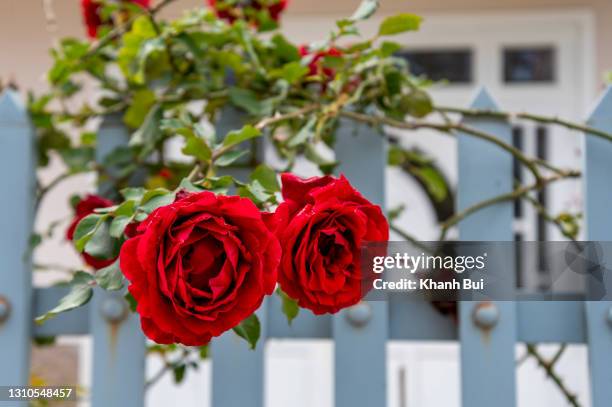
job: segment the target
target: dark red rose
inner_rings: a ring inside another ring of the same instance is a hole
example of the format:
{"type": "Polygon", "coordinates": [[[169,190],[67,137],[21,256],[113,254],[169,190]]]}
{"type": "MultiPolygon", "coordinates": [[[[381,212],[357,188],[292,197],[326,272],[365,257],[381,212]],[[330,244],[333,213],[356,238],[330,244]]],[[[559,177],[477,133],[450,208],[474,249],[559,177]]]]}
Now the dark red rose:
{"type": "MultiPolygon", "coordinates": [[[[75,208],[75,215],[69,227],[66,232],[66,239],[72,241],[76,227],[83,218],[93,213],[95,209],[109,207],[114,205],[114,202],[96,195],[88,195],[78,203],[75,208]]],[[[113,263],[116,259],[98,259],[84,252],[81,255],[85,263],[96,269],[101,269],[113,263]]]]}
{"type": "Polygon", "coordinates": [[[184,194],[172,204],[157,209],[137,228],[140,233],[123,244],[120,254],[120,268],[130,282],[129,291],[136,300],[144,333],[157,343],[180,343],[191,346],[205,345],[212,338],[234,327],[258,309],[265,295],[273,293],[277,279],[277,269],[281,255],[280,246],[276,237],[267,227],[258,208],[249,200],[241,197],[217,195],[210,192],[184,194]]]}
{"type": "Polygon", "coordinates": [[[353,188],[344,176],[337,178],[330,176],[301,179],[291,174],[282,174],[282,193],[284,201],[275,212],[272,225],[283,249],[283,254],[279,270],[279,283],[287,295],[297,300],[299,306],[312,310],[315,314],[334,313],[359,302],[362,297],[362,277],[359,259],[362,242],[387,242],[389,235],[389,225],[379,206],[372,204],[353,188]]]}
{"type": "MultiPolygon", "coordinates": [[[[81,4],[83,19],[87,29],[87,33],[90,38],[96,38],[98,33],[98,29],[104,24],[110,23],[110,21],[103,21],[100,12],[101,7],[100,0],[81,0],[81,4]]],[[[138,5],[144,8],[148,8],[150,5],[150,0],[121,0],[123,1],[127,1],[138,5]]]]}
{"type": "Polygon", "coordinates": [[[328,50],[314,52],[310,50],[307,45],[303,45],[299,47],[299,52],[302,57],[311,55],[312,57],[308,65],[309,69],[309,76],[317,75],[325,77],[327,80],[331,80],[335,75],[335,70],[331,68],[323,66],[323,58],[330,56],[342,56],[342,52],[338,49],[334,47],[330,47],[328,50]]]}
{"type": "Polygon", "coordinates": [[[251,0],[232,5],[228,4],[223,4],[223,1],[215,0],[207,0],[209,5],[218,17],[232,23],[238,19],[246,17],[243,10],[246,7],[250,7],[256,10],[267,10],[271,19],[278,23],[281,13],[284,11],[288,4],[289,0],[280,0],[272,4],[268,1],[264,0],[251,0]]]}

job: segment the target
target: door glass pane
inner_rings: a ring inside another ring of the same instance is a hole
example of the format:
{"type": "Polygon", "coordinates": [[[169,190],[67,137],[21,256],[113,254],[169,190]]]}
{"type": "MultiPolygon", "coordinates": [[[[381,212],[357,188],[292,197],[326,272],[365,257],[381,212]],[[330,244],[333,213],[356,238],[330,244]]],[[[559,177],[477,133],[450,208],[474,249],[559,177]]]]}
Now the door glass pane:
{"type": "Polygon", "coordinates": [[[451,83],[463,84],[472,82],[472,51],[469,49],[432,49],[428,50],[408,50],[400,51],[398,56],[405,58],[408,61],[410,70],[415,76],[423,75],[435,81],[446,80],[451,83]]]}
{"type": "Polygon", "coordinates": [[[555,50],[551,47],[510,47],[503,50],[503,71],[505,83],[540,82],[553,82],[555,79],[555,68],[554,59],[555,50]]]}

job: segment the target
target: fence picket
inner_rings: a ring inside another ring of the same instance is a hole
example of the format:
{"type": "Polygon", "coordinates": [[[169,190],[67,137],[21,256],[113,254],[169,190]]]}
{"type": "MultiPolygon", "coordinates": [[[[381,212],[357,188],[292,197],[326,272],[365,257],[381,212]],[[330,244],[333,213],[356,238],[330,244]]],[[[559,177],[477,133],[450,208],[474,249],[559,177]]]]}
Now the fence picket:
{"type": "MultiPolygon", "coordinates": [[[[517,333],[516,312],[516,303],[508,301],[504,302],[486,302],[462,301],[459,305],[461,353],[462,403],[465,407],[483,407],[487,406],[512,407],[516,406],[515,385],[515,367],[514,350],[517,333]],[[495,325],[485,330],[478,327],[475,322],[476,312],[484,312],[497,318],[495,325]]],[[[460,134],[458,138],[459,183],[458,188],[458,211],[464,209],[475,203],[512,190],[512,159],[511,155],[488,142],[466,134],[460,134]]],[[[460,239],[464,241],[476,240],[487,241],[509,241],[513,240],[512,229],[513,214],[511,201],[491,206],[473,214],[460,223],[459,228],[460,239]]],[[[502,121],[489,119],[471,118],[463,122],[468,125],[495,135],[501,140],[507,143],[512,143],[510,125],[502,121]]],[[[472,104],[472,109],[497,110],[497,106],[487,91],[482,89],[472,104]]],[[[514,287],[514,276],[508,276],[507,283],[514,287]]],[[[487,268],[496,267],[488,261],[487,268]]]]}
{"type": "MultiPolygon", "coordinates": [[[[217,407],[262,407],[264,403],[264,359],[267,335],[267,301],[265,301],[257,312],[261,327],[260,338],[255,350],[251,350],[243,339],[239,337],[231,330],[220,337],[214,339],[211,350],[212,358],[212,381],[213,385],[212,406],[217,407]]],[[[232,107],[223,111],[219,120],[216,125],[217,138],[223,138],[229,131],[239,129],[245,121],[245,115],[232,107]]],[[[245,181],[249,172],[243,168],[224,169],[224,174],[228,174],[245,181]]],[[[257,148],[258,159],[263,160],[263,147],[260,141],[257,148]]]]}
{"type": "MultiPolygon", "coordinates": [[[[387,398],[386,379],[386,345],[388,338],[388,304],[385,300],[359,304],[340,312],[333,317],[332,330],[335,343],[334,355],[335,361],[335,407],[360,407],[385,406],[387,398]]],[[[349,122],[343,122],[336,133],[337,139],[335,150],[337,159],[340,163],[337,171],[344,174],[365,197],[385,209],[385,185],[386,151],[384,139],[371,128],[361,125],[355,125],[349,122]]]]}
{"type": "MultiPolygon", "coordinates": [[[[585,136],[585,182],[587,234],[588,240],[597,241],[612,241],[612,218],[610,214],[612,199],[612,186],[609,181],[612,173],[612,142],[590,135],[585,136]]],[[[606,269],[603,274],[604,301],[585,301],[586,313],[587,339],[589,349],[589,364],[591,376],[592,404],[596,407],[609,405],[612,398],[612,364],[610,360],[612,353],[612,274],[606,269]]],[[[612,87],[608,87],[588,120],[589,125],[608,132],[612,132],[612,87]]],[[[608,265],[612,264],[612,255],[603,250],[602,264],[608,265]]],[[[595,286],[589,286],[588,290],[595,290],[595,286]]]]}
{"type": "Polygon", "coordinates": [[[0,384],[13,386],[29,384],[29,379],[32,313],[31,262],[29,254],[29,244],[32,230],[33,204],[35,196],[34,181],[34,138],[27,113],[20,101],[17,93],[7,89],[0,97],[0,171],[2,175],[2,190],[6,194],[4,199],[0,200],[0,213],[4,214],[3,226],[0,230],[0,257],[2,264],[0,271],[0,359],[2,367],[0,371],[0,384]]]}
{"type": "MultiPolygon", "coordinates": [[[[133,407],[144,406],[145,354],[145,340],[141,329],[138,315],[129,311],[128,304],[119,292],[107,292],[100,289],[95,292],[90,309],[90,332],[93,337],[93,374],[91,394],[93,407],[133,407]]],[[[96,153],[98,161],[102,160],[120,146],[127,144],[128,134],[119,116],[112,115],[105,118],[98,131],[98,145],[96,153]]],[[[99,189],[105,196],[109,193],[107,184],[101,183],[99,189]]]]}

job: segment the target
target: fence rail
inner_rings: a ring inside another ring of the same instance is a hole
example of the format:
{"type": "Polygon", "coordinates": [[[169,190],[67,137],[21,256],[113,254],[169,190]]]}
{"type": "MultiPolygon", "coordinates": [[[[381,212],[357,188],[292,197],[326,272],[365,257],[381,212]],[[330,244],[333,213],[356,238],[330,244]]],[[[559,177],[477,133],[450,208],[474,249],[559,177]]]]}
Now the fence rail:
{"type": "MultiPolygon", "coordinates": [[[[458,340],[461,344],[462,386],[463,406],[516,406],[514,345],[518,342],[550,342],[583,343],[588,344],[593,407],[607,407],[612,398],[612,277],[606,274],[607,301],[587,302],[583,293],[566,294],[573,301],[537,302],[532,293],[518,294],[533,301],[499,302],[460,302],[460,321],[458,325],[436,312],[429,303],[412,301],[406,297],[391,297],[388,302],[364,303],[331,316],[315,316],[303,311],[289,327],[276,297],[269,298],[258,312],[262,323],[262,342],[271,338],[331,338],[335,344],[335,406],[340,407],[382,406],[386,404],[386,344],[388,340],[458,340]],[[481,327],[484,322],[491,324],[485,333],[481,327]]],[[[32,130],[25,110],[14,93],[7,91],[0,98],[0,170],[5,198],[0,201],[0,211],[4,216],[0,239],[0,385],[26,385],[28,381],[30,337],[42,335],[92,335],[94,344],[92,407],[134,407],[144,405],[145,342],[136,315],[130,315],[122,297],[99,290],[87,306],[59,316],[41,326],[33,325],[33,317],[51,308],[66,291],[61,288],[32,288],[30,257],[26,256],[33,216],[35,162],[32,130]]],[[[251,352],[230,334],[213,341],[213,407],[262,407],[264,402],[264,345],[251,352]]],[[[458,134],[459,169],[458,208],[465,208],[473,203],[512,190],[512,160],[509,154],[467,134],[458,134]]],[[[373,202],[384,205],[385,165],[385,142],[366,127],[343,124],[336,135],[339,169],[373,202]]],[[[588,240],[612,240],[612,143],[587,135],[585,139],[585,192],[588,240]]],[[[460,222],[459,233],[461,240],[512,240],[512,202],[494,205],[460,222]]],[[[109,116],[100,126],[98,157],[103,157],[115,147],[126,142],[128,134],[117,119],[109,116]]],[[[589,119],[590,126],[612,133],[612,88],[606,91],[589,119]]],[[[469,126],[484,130],[507,142],[511,142],[511,124],[497,119],[470,118],[469,126]]],[[[484,89],[470,107],[494,111],[496,104],[484,89]]]]}

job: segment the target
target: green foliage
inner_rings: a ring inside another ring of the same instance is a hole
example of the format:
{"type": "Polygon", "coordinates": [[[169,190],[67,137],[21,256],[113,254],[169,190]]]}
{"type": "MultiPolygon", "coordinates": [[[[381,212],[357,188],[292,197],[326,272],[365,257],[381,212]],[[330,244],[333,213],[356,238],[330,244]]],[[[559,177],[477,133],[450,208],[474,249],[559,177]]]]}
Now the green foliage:
{"type": "Polygon", "coordinates": [[[289,324],[291,325],[292,321],[298,316],[299,312],[299,307],[296,301],[288,296],[280,287],[275,291],[280,298],[282,302],[282,309],[281,307],[283,313],[286,317],[289,324]]]}
{"type": "Polygon", "coordinates": [[[388,17],[382,22],[379,28],[378,34],[381,36],[385,36],[394,35],[405,32],[410,31],[415,31],[419,29],[421,24],[422,18],[413,14],[403,13],[394,16],[388,17]]]}
{"type": "Polygon", "coordinates": [[[260,322],[256,314],[254,314],[244,320],[233,329],[236,334],[247,341],[251,349],[255,349],[261,333],[261,329],[260,322]]]}
{"type": "Polygon", "coordinates": [[[71,281],[67,284],[70,288],[69,293],[60,300],[58,305],[46,313],[36,318],[36,323],[41,324],[50,319],[56,316],[60,313],[65,312],[84,305],[91,299],[93,292],[92,286],[93,276],[87,273],[78,270],[74,275],[71,281]]]}

